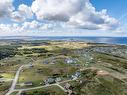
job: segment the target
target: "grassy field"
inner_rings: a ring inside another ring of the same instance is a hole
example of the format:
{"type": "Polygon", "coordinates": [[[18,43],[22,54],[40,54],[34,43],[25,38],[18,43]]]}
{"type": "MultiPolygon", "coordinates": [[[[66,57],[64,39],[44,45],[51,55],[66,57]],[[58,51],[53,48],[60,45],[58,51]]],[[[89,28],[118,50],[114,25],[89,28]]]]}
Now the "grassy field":
{"type": "MultiPolygon", "coordinates": [[[[22,89],[36,87],[44,85],[44,80],[46,80],[49,78],[61,78],[61,81],[69,80],[71,82],[67,82],[71,85],[71,89],[74,93],[74,95],[127,95],[127,90],[126,92],[127,84],[126,86],[127,80],[127,62],[126,58],[122,58],[108,54],[105,53],[93,52],[92,49],[94,47],[100,47],[95,45],[94,43],[93,47],[89,47],[91,45],[84,43],[86,42],[71,42],[53,41],[49,41],[48,40],[46,44],[43,44],[38,41],[32,42],[32,41],[28,43],[27,42],[21,44],[21,46],[17,49],[16,50],[16,55],[12,57],[2,58],[0,61],[0,77],[3,78],[9,79],[13,79],[17,69],[22,65],[29,65],[24,67],[20,73],[20,74],[16,88],[24,88],[22,89]],[[72,75],[74,75],[77,71],[81,73],[80,77],[77,78],[77,80],[70,80],[72,79],[72,75]],[[31,86],[26,86],[23,84],[27,82],[31,82],[34,84],[31,86]],[[76,62],[68,63],[65,61],[69,59],[76,60],[76,62]]],[[[55,86],[50,86],[52,87],[48,87],[40,89],[32,90],[24,92],[27,95],[66,95],[59,87],[55,86]]],[[[8,89],[10,85],[11,81],[11,80],[7,82],[6,81],[2,82],[0,82],[0,95],[4,95],[4,94],[8,89]]],[[[10,95],[16,95],[17,93],[18,92],[14,92],[10,95]]],[[[59,84],[64,87],[65,83],[59,84]]]]}
{"type": "Polygon", "coordinates": [[[16,92],[12,92],[11,95],[17,95],[18,91],[14,91],[16,92]]]}
{"type": "MultiPolygon", "coordinates": [[[[76,95],[125,95],[127,94],[126,87],[125,83],[122,81],[109,75],[100,76],[96,75],[96,76],[91,77],[93,78],[88,79],[84,77],[83,79],[83,76],[80,80],[74,81],[69,82],[70,86],[71,84],[71,89],[75,94],[76,95]],[[83,81],[82,82],[82,83],[79,82],[83,81]]],[[[60,84],[63,86],[66,84],[60,84]]]]}
{"type": "Polygon", "coordinates": [[[19,49],[27,48],[31,49],[32,48],[44,48],[48,50],[55,50],[63,48],[74,49],[78,49],[86,47],[89,47],[87,46],[89,45],[84,42],[62,42],[56,41],[58,42],[52,41],[54,42],[50,42],[49,41],[50,45],[44,45],[40,46],[42,45],[38,46],[24,46],[21,48],[19,49]]]}
{"type": "Polygon", "coordinates": [[[112,65],[117,67],[121,67],[125,69],[127,69],[127,60],[122,58],[112,56],[112,55],[101,53],[95,53],[95,57],[98,61],[98,59],[103,62],[106,62],[112,64],[112,65]]]}
{"type": "Polygon", "coordinates": [[[48,87],[35,90],[26,91],[23,93],[26,93],[26,95],[68,95],[62,91],[59,87],[55,86],[50,86],[52,87],[48,87]]]}
{"type": "Polygon", "coordinates": [[[0,95],[4,95],[8,90],[11,84],[11,82],[3,82],[1,83],[0,84],[0,95]]]}
{"type": "MultiPolygon", "coordinates": [[[[43,81],[49,78],[50,77],[61,77],[62,80],[66,80],[68,79],[67,75],[70,75],[76,72],[77,68],[72,66],[69,66],[65,64],[60,63],[58,64],[45,64],[39,63],[41,64],[37,64],[30,68],[28,67],[24,68],[21,73],[19,79],[18,84],[28,82],[33,82],[33,85],[36,86],[40,86],[40,82],[41,83],[45,82],[43,81]],[[58,76],[55,76],[56,75],[58,76]]],[[[24,87],[16,86],[19,88],[23,88],[24,87]]]]}

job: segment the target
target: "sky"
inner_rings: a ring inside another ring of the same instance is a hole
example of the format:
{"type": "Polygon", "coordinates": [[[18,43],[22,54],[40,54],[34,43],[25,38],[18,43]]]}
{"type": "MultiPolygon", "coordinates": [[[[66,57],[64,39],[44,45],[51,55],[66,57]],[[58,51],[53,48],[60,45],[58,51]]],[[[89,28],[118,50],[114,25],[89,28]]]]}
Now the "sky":
{"type": "Polygon", "coordinates": [[[118,36],[123,37],[127,36],[127,5],[127,0],[1,0],[0,3],[0,36],[118,36]]]}

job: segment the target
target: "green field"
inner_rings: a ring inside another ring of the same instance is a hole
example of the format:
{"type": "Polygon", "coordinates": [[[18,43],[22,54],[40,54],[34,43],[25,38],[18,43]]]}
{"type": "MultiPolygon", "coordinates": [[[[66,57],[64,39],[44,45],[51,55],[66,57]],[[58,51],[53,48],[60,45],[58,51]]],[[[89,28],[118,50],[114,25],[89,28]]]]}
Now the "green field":
{"type": "MultiPolygon", "coordinates": [[[[20,43],[12,42],[10,42],[10,45],[4,45],[0,46],[0,95],[4,95],[8,91],[12,81],[19,67],[23,65],[24,66],[21,70],[19,74],[19,75],[15,89],[27,89],[24,93],[24,90],[21,92],[26,94],[24,95],[68,95],[58,86],[51,86],[51,84],[56,84],[56,82],[51,83],[47,84],[44,82],[46,81],[51,78],[51,79],[55,79],[60,78],[59,84],[64,88],[66,86],[67,82],[70,86],[67,90],[67,92],[71,90],[74,95],[127,95],[127,90],[126,92],[127,84],[127,62],[126,53],[123,53],[127,47],[126,46],[112,45],[91,43],[79,42],[74,42],[54,41],[21,41],[20,43]],[[40,87],[41,85],[42,89],[28,90],[29,88],[40,87]],[[26,85],[26,83],[32,83],[32,85],[26,85]],[[49,85],[48,87],[44,87],[45,85],[49,85]],[[116,52],[120,54],[116,55],[115,54],[116,52]],[[78,73],[80,75],[75,75],[78,73]]],[[[16,91],[15,91],[10,95],[16,95],[20,90],[16,91]]]]}
{"type": "Polygon", "coordinates": [[[62,91],[59,87],[55,86],[50,86],[52,87],[48,87],[40,89],[28,91],[22,92],[25,93],[27,94],[25,95],[68,95],[62,91]]]}

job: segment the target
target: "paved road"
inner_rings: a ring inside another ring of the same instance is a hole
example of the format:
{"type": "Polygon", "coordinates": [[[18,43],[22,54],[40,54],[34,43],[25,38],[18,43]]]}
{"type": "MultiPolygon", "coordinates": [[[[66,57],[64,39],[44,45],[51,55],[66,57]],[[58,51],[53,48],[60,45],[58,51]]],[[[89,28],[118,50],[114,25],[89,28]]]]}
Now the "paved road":
{"type": "Polygon", "coordinates": [[[15,95],[21,95],[22,91],[20,91],[15,95]]]}
{"type": "Polygon", "coordinates": [[[14,78],[11,86],[9,90],[5,95],[10,95],[14,90],[19,77],[20,72],[24,66],[23,64],[22,66],[20,66],[15,75],[15,78],[14,78]]]}
{"type": "Polygon", "coordinates": [[[61,84],[56,84],[56,87],[57,85],[60,89],[61,87],[61,91],[62,89],[65,93],[66,92],[65,88],[60,85],[61,84]]]}
{"type": "Polygon", "coordinates": [[[67,81],[63,81],[61,82],[48,85],[40,86],[31,88],[21,89],[16,89],[12,91],[21,91],[19,92],[24,91],[25,91],[37,89],[48,87],[52,86],[56,86],[60,87],[64,92],[66,90],[59,84],[64,83],[71,81],[75,81],[73,80],[65,80],[67,81]]]}
{"type": "Polygon", "coordinates": [[[52,84],[48,85],[47,85],[36,87],[23,89],[15,89],[19,76],[21,71],[23,67],[27,66],[29,65],[23,65],[21,66],[20,66],[15,75],[15,78],[14,78],[11,86],[9,90],[5,95],[9,95],[13,92],[15,91],[19,91],[18,95],[23,91],[32,90],[36,89],[43,88],[51,86],[56,86],[60,87],[64,92],[66,90],[60,85],[58,84],[68,82],[73,80],[68,80],[57,83],[52,84]]]}
{"type": "Polygon", "coordinates": [[[53,84],[42,86],[35,87],[31,88],[21,89],[16,89],[12,91],[19,91],[21,94],[22,91],[26,91],[38,89],[48,87],[53,86],[57,86],[63,90],[64,92],[65,90],[62,86],[57,83],[54,83],[56,84],[53,84]]]}

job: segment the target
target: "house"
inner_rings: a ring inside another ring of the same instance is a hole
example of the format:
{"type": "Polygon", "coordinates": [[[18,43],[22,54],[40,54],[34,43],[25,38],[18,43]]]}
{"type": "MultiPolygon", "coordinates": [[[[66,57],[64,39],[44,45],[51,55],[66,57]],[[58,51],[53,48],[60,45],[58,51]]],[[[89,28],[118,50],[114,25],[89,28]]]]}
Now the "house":
{"type": "Polygon", "coordinates": [[[43,82],[45,82],[45,84],[50,84],[55,83],[55,79],[53,78],[49,78],[43,82]]]}
{"type": "Polygon", "coordinates": [[[68,83],[66,83],[64,87],[66,91],[67,95],[72,95],[73,91],[71,89],[71,85],[68,83]]]}
{"type": "Polygon", "coordinates": [[[60,76],[59,78],[57,78],[56,77],[55,82],[60,82],[61,80],[60,76]]]}
{"type": "Polygon", "coordinates": [[[28,86],[32,86],[34,84],[31,82],[25,82],[24,85],[28,86]]]}
{"type": "Polygon", "coordinates": [[[69,89],[67,91],[68,95],[72,95],[73,91],[69,89]]]}
{"type": "Polygon", "coordinates": [[[71,76],[72,80],[76,80],[78,78],[74,75],[71,76]]]}
{"type": "Polygon", "coordinates": [[[77,71],[75,74],[76,77],[80,77],[81,75],[81,73],[77,71]]]}
{"type": "Polygon", "coordinates": [[[71,76],[72,80],[75,80],[81,76],[81,73],[77,71],[74,75],[71,76]]]}
{"type": "Polygon", "coordinates": [[[49,62],[47,61],[43,61],[43,64],[49,64],[49,62]]]}
{"type": "Polygon", "coordinates": [[[66,58],[65,61],[68,65],[69,64],[76,63],[76,60],[72,58],[66,58]]]}
{"type": "Polygon", "coordinates": [[[33,64],[29,64],[29,68],[35,67],[33,65],[33,64]]]}
{"type": "Polygon", "coordinates": [[[72,86],[68,83],[66,83],[64,87],[66,90],[70,88],[72,86]]]}

